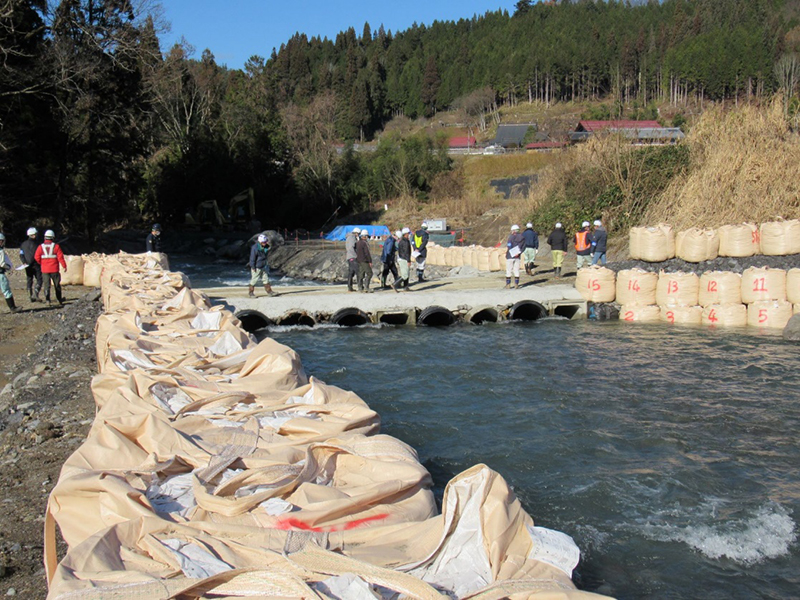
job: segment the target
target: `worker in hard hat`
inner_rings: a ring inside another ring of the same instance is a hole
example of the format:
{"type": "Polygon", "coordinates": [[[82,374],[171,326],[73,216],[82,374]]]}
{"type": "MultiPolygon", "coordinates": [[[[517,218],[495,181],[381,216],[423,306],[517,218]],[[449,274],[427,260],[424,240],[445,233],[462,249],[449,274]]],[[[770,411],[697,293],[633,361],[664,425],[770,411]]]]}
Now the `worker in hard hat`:
{"type": "Polygon", "coordinates": [[[547,241],[551,248],[551,252],[553,265],[553,270],[555,277],[561,277],[562,268],[564,256],[567,250],[567,239],[561,222],[557,222],[553,230],[548,237],[547,241]]]}
{"type": "Polygon", "coordinates": [[[400,238],[397,244],[397,261],[399,272],[399,276],[393,285],[393,289],[398,292],[402,289],[408,292],[409,280],[409,274],[412,250],[410,238],[411,230],[407,227],[403,227],[400,233],[400,238]]]}
{"type": "Polygon", "coordinates": [[[525,250],[526,244],[525,239],[521,233],[519,225],[513,224],[511,228],[510,234],[506,244],[507,249],[506,256],[506,289],[513,287],[515,289],[519,287],[520,269],[521,258],[525,250]],[[511,281],[512,272],[514,277],[514,283],[512,287],[511,281]]]}
{"type": "Polygon", "coordinates": [[[423,222],[420,229],[415,232],[413,239],[413,250],[412,254],[415,261],[418,279],[418,282],[424,282],[424,272],[427,254],[427,245],[429,240],[428,227],[427,222],[423,222]]]}
{"type": "Polygon", "coordinates": [[[525,249],[523,253],[522,260],[527,275],[532,275],[535,264],[535,258],[537,254],[539,245],[538,233],[533,229],[533,224],[529,222],[526,225],[526,229],[522,234],[525,240],[525,249]]]}
{"type": "Polygon", "coordinates": [[[161,251],[161,242],[160,235],[161,237],[162,228],[160,224],[156,223],[151,227],[151,233],[147,236],[146,241],[146,251],[160,253],[161,251]]]}
{"type": "Polygon", "coordinates": [[[40,266],[35,259],[35,254],[39,244],[37,241],[38,230],[34,226],[27,229],[27,238],[20,246],[19,252],[22,263],[27,265],[25,269],[26,277],[26,288],[31,302],[39,302],[38,296],[42,287],[42,274],[40,266]]]}
{"type": "Polygon", "coordinates": [[[356,245],[356,249],[358,268],[358,288],[360,292],[369,293],[373,292],[369,287],[373,275],[372,260],[368,240],[368,230],[361,231],[359,239],[356,245]]]}
{"type": "Polygon", "coordinates": [[[5,298],[9,310],[13,313],[19,312],[22,309],[16,306],[7,275],[7,273],[13,273],[13,266],[9,256],[5,250],[5,245],[6,239],[4,234],[0,233],[0,292],[5,298]]]}
{"type": "Polygon", "coordinates": [[[348,271],[347,272],[347,280],[348,292],[355,292],[353,285],[358,275],[358,266],[356,252],[356,247],[361,231],[359,227],[355,227],[346,234],[345,241],[346,259],[348,271]]]}
{"type": "Polygon", "coordinates": [[[44,237],[44,243],[37,247],[34,257],[35,261],[40,264],[43,278],[43,286],[45,293],[45,298],[48,303],[51,303],[50,287],[52,282],[56,299],[59,304],[63,305],[64,301],[61,288],[61,278],[59,270],[59,266],[66,270],[67,267],[62,250],[59,245],[54,241],[55,235],[54,230],[46,230],[44,237]]]}
{"type": "Polygon", "coordinates": [[[271,288],[269,277],[268,258],[268,254],[270,247],[267,236],[263,233],[258,235],[256,241],[252,246],[249,261],[249,265],[251,273],[251,279],[249,283],[249,289],[248,293],[249,297],[255,297],[254,291],[256,285],[263,285],[267,295],[271,297],[277,295],[271,288]]]}

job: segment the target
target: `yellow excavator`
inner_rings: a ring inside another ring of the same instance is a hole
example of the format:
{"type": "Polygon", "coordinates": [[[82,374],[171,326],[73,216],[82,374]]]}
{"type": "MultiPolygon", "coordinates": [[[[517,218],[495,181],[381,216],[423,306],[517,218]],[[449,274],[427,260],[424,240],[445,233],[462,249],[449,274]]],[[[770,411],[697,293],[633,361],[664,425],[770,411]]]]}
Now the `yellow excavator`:
{"type": "Polygon", "coordinates": [[[227,215],[223,214],[216,200],[210,200],[199,203],[193,213],[187,212],[185,218],[185,225],[209,225],[222,227],[226,225],[243,225],[251,222],[255,217],[255,209],[254,192],[252,188],[248,188],[231,197],[227,209],[227,215]]]}

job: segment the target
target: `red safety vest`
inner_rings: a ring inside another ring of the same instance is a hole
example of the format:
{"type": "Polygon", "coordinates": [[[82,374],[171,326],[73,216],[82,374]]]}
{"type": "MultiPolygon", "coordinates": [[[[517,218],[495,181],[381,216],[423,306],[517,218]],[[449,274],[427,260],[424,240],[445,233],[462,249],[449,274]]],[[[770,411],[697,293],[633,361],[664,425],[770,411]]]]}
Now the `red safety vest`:
{"type": "Polygon", "coordinates": [[[590,231],[580,231],[575,234],[576,238],[575,249],[579,252],[584,251],[590,248],[589,237],[590,231]]]}

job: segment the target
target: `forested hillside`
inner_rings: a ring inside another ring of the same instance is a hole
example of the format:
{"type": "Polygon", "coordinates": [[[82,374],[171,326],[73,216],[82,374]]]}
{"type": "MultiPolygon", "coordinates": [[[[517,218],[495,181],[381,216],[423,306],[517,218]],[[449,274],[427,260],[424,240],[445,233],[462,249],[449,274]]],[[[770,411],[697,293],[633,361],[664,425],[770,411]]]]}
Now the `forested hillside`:
{"type": "Polygon", "coordinates": [[[409,194],[423,198],[437,189],[459,189],[442,139],[393,132],[382,136],[376,153],[355,153],[336,144],[373,138],[394,116],[429,117],[444,109],[457,109],[462,121],[481,129],[498,106],[526,102],[557,103],[602,100],[612,115],[633,116],[653,103],[681,105],[726,99],[757,103],[780,90],[791,100],[800,81],[798,0],[653,0],[645,4],[593,1],[534,3],[520,0],[513,15],[501,10],[458,22],[437,22],[394,33],[368,24],[339,33],[335,40],[309,39],[300,32],[265,59],[270,49],[257,48],[242,71],[218,66],[211,48],[197,56],[187,44],[160,48],[157,23],[127,0],[0,0],[0,227],[18,229],[34,221],[58,227],[61,232],[93,236],[98,228],[157,219],[175,223],[202,200],[225,200],[246,187],[254,187],[260,220],[266,225],[317,226],[338,207],[344,212],[367,208],[370,201],[409,194]]]}

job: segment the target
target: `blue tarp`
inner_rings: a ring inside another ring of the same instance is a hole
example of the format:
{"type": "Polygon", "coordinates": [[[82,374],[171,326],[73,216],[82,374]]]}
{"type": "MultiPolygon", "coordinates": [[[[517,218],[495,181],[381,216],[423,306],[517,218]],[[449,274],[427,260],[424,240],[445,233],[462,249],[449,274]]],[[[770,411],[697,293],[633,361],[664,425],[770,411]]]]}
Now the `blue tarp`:
{"type": "Polygon", "coordinates": [[[346,225],[344,226],[339,226],[325,236],[325,239],[335,241],[343,241],[348,233],[357,227],[363,231],[366,229],[369,233],[370,237],[384,237],[390,235],[390,230],[385,226],[380,225],[376,226],[370,225],[346,225]]]}

